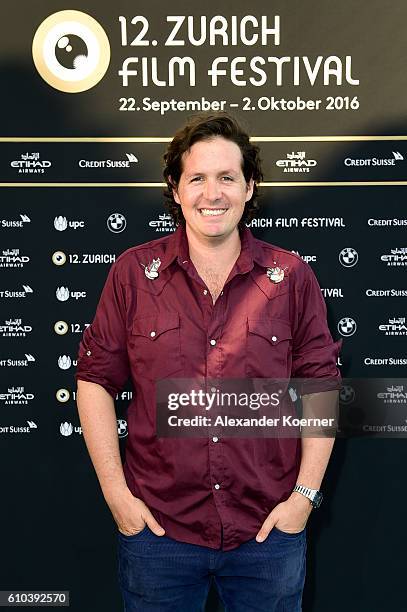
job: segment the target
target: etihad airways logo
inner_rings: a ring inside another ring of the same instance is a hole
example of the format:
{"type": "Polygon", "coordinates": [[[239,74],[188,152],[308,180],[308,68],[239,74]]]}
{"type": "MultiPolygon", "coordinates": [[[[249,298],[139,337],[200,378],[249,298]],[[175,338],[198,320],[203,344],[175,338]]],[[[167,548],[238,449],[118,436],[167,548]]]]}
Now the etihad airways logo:
{"type": "Polygon", "coordinates": [[[407,266],[407,247],[400,247],[402,248],[391,249],[389,254],[384,254],[380,256],[381,261],[386,263],[388,267],[389,266],[407,266]]]}
{"type": "Polygon", "coordinates": [[[300,173],[309,173],[311,168],[317,166],[317,161],[313,159],[306,159],[306,151],[299,151],[286,154],[286,159],[277,160],[275,165],[280,168],[283,168],[283,172],[300,173]]]}
{"type": "Polygon", "coordinates": [[[167,213],[163,213],[158,215],[158,219],[150,220],[149,223],[149,227],[154,228],[156,232],[175,231],[175,225],[171,215],[167,213]]]}
{"type": "Polygon", "coordinates": [[[19,249],[8,249],[3,251],[0,255],[0,268],[21,268],[27,263],[29,263],[30,259],[29,257],[21,254],[19,249]]]}
{"type": "Polygon", "coordinates": [[[403,384],[399,385],[392,385],[386,388],[386,391],[381,392],[377,393],[377,398],[383,400],[383,404],[406,404],[407,400],[407,388],[405,389],[403,384]]]}
{"type": "Polygon", "coordinates": [[[0,393],[0,403],[3,403],[5,405],[28,405],[29,402],[34,399],[34,393],[28,393],[23,386],[20,387],[12,387],[8,388],[7,392],[0,393]]]}
{"type": "Polygon", "coordinates": [[[389,318],[387,323],[378,325],[379,331],[384,332],[386,336],[406,336],[407,334],[406,317],[400,317],[396,318],[389,318]]]}
{"type": "Polygon", "coordinates": [[[50,168],[52,164],[50,160],[41,160],[39,151],[32,153],[27,153],[21,154],[21,158],[19,160],[15,160],[10,163],[11,167],[17,169],[19,174],[44,174],[46,170],[50,168]]]}
{"type": "Polygon", "coordinates": [[[4,324],[0,324],[0,335],[3,337],[25,337],[33,330],[32,326],[23,324],[22,319],[16,318],[18,319],[10,319],[5,321],[4,324]]]}

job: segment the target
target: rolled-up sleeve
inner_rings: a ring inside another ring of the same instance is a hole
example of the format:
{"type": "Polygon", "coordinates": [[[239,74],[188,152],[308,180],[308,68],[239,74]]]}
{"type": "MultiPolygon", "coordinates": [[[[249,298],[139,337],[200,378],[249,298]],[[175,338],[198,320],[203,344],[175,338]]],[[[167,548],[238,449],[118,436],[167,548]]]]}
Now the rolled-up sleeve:
{"type": "Polygon", "coordinates": [[[114,398],[123,387],[128,379],[130,371],[127,352],[125,296],[119,278],[117,261],[111,268],[99,301],[93,322],[85,331],[79,346],[76,380],[82,380],[99,384],[114,398]]]}
{"type": "Polygon", "coordinates": [[[295,323],[293,335],[292,378],[304,379],[301,385],[303,394],[332,389],[339,389],[341,385],[341,375],[336,363],[342,344],[342,340],[334,342],[327,324],[327,309],[317,280],[312,270],[308,264],[304,264],[301,281],[296,284],[295,291],[295,323]]]}

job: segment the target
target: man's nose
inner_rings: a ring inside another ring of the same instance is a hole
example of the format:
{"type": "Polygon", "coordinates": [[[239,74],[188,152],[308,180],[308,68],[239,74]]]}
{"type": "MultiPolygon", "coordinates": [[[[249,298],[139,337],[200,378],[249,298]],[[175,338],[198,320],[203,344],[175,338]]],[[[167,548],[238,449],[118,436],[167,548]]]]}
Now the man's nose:
{"type": "Polygon", "coordinates": [[[221,190],[219,182],[215,179],[206,179],[204,186],[204,196],[207,200],[211,201],[215,201],[221,197],[221,190]]]}

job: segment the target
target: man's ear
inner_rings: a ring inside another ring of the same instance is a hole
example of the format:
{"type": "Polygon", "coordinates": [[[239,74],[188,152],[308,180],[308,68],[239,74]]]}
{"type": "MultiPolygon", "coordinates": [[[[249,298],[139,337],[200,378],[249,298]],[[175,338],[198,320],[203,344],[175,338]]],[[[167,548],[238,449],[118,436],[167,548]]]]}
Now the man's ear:
{"type": "Polygon", "coordinates": [[[254,181],[252,177],[246,185],[246,192],[247,190],[245,202],[247,202],[252,198],[254,187],[254,181]]]}
{"type": "Polygon", "coordinates": [[[171,176],[169,176],[169,180],[170,184],[171,184],[173,197],[175,201],[177,204],[181,204],[177,189],[177,185],[173,181],[171,176]]]}

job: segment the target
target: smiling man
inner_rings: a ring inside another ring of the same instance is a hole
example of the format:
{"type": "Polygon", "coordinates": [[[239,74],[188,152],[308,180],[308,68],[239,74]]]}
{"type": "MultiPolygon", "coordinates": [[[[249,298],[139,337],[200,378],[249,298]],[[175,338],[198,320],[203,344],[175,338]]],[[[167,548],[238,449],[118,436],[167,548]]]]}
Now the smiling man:
{"type": "Polygon", "coordinates": [[[241,247],[238,225],[242,217],[246,203],[252,198],[254,182],[252,177],[246,182],[242,167],[242,154],[238,145],[234,142],[221,136],[196,142],[184,155],[182,173],[178,182],[174,185],[172,176],[168,177],[173,186],[173,196],[175,201],[181,208],[185,222],[190,258],[200,277],[204,280],[215,303],[222,289],[231,269],[238,257],[241,247]]]}
{"type": "MultiPolygon", "coordinates": [[[[192,438],[158,437],[156,428],[155,381],[166,378],[235,379],[298,377],[326,382],[327,394],[340,387],[340,376],[336,364],[340,343],[333,341],[326,323],[326,307],[311,268],[293,253],[254,238],[246,223],[258,212],[257,187],[262,178],[258,149],[232,117],[223,114],[195,117],[175,135],[164,157],[167,205],[177,227],[173,234],[129,249],[113,264],[92,324],[86,330],[80,346],[78,364],[78,406],[84,437],[105,497],[118,527],[119,579],[126,611],[202,611],[212,577],[227,611],[299,612],[305,576],[306,523],[312,509],[321,503],[320,487],[333,445],[333,437],[231,437],[209,434],[192,438]],[[124,468],[120,460],[113,399],[130,376],[135,391],[128,413],[128,435],[124,468]]],[[[316,388],[305,386],[303,399],[312,396],[316,388]]]]}

